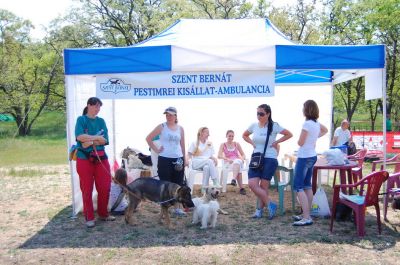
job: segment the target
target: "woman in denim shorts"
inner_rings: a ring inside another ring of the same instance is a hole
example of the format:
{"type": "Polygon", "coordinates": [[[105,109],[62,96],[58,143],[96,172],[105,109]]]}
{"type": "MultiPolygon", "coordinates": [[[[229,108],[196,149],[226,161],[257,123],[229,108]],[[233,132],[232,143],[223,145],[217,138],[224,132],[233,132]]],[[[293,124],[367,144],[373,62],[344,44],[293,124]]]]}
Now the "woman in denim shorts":
{"type": "Polygon", "coordinates": [[[324,125],[320,124],[317,120],[319,117],[319,110],[315,101],[311,100],[307,100],[303,106],[303,113],[306,119],[303,125],[301,133],[298,142],[297,142],[300,147],[297,156],[298,156],[295,168],[294,177],[294,188],[297,193],[297,196],[303,211],[303,216],[294,216],[294,226],[304,226],[313,224],[310,213],[313,197],[313,193],[311,188],[311,179],[313,167],[317,160],[317,154],[315,148],[317,139],[326,134],[328,130],[324,125]]]}
{"type": "Polygon", "coordinates": [[[258,152],[263,153],[268,130],[270,134],[264,158],[264,165],[262,169],[249,169],[248,174],[248,179],[249,187],[255,194],[258,200],[257,207],[253,218],[261,218],[263,214],[263,208],[267,206],[269,213],[269,219],[272,219],[276,213],[277,205],[269,200],[268,190],[270,183],[270,181],[276,170],[278,165],[277,159],[278,149],[278,144],[287,140],[292,137],[292,133],[289,131],[283,128],[277,123],[272,121],[272,115],[270,106],[266,104],[263,104],[257,107],[257,116],[258,122],[251,124],[247,130],[243,134],[243,139],[254,147],[254,152],[258,152]],[[282,138],[276,139],[278,134],[282,134],[282,138]],[[251,134],[253,138],[249,138],[251,134]]]}

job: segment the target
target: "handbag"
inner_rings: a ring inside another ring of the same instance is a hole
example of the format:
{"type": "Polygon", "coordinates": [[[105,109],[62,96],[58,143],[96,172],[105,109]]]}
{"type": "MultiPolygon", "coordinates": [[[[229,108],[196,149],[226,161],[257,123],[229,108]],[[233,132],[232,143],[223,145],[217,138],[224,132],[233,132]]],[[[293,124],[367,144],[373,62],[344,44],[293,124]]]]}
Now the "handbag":
{"type": "Polygon", "coordinates": [[[251,158],[249,165],[249,168],[254,169],[262,170],[263,168],[264,158],[265,154],[269,139],[270,133],[271,133],[269,128],[268,128],[266,140],[263,153],[259,152],[252,153],[251,158]]]}
{"type": "Polygon", "coordinates": [[[69,151],[69,161],[76,161],[77,159],[77,153],[78,149],[77,145],[72,145],[69,151]]]}

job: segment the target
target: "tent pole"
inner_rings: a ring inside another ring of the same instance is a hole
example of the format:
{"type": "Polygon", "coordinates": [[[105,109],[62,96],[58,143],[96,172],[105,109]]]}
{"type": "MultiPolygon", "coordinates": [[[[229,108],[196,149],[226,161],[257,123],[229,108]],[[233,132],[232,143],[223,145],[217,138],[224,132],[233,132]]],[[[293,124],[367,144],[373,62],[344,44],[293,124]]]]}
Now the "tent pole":
{"type": "MultiPolygon", "coordinates": [[[[383,85],[382,83],[383,101],[383,128],[383,157],[383,169],[386,170],[386,158],[387,152],[386,129],[386,109],[387,105],[386,102],[387,98],[386,91],[386,66],[385,64],[385,68],[382,69],[382,79],[383,85]]],[[[386,180],[383,184],[383,192],[386,192],[387,187],[387,183],[386,180]]]]}
{"type": "Polygon", "coordinates": [[[112,117],[113,135],[113,164],[112,168],[114,168],[115,162],[117,161],[116,158],[116,132],[115,123],[116,125],[115,118],[115,99],[112,99],[112,117]]]}
{"type": "MultiPolygon", "coordinates": [[[[68,103],[71,102],[71,97],[72,97],[70,93],[68,84],[67,77],[64,78],[65,85],[66,103],[67,101],[66,107],[66,111],[67,121],[66,125],[67,139],[67,149],[69,153],[69,148],[71,145],[71,139],[73,139],[71,133],[71,127],[72,125],[70,121],[70,116],[73,111],[72,110],[71,104],[68,103]]],[[[72,211],[71,218],[76,218],[75,194],[74,176],[74,172],[75,168],[73,165],[74,161],[69,161],[70,172],[71,178],[71,187],[72,187],[71,191],[72,207],[72,211]]],[[[72,102],[76,102],[76,94],[74,91],[74,101],[72,102]]]]}
{"type": "Polygon", "coordinates": [[[386,170],[386,164],[387,146],[387,142],[386,138],[387,134],[386,122],[387,112],[387,106],[386,83],[386,68],[383,68],[382,71],[382,79],[383,85],[382,83],[383,107],[383,131],[383,158],[384,164],[383,162],[384,170],[386,170]]]}

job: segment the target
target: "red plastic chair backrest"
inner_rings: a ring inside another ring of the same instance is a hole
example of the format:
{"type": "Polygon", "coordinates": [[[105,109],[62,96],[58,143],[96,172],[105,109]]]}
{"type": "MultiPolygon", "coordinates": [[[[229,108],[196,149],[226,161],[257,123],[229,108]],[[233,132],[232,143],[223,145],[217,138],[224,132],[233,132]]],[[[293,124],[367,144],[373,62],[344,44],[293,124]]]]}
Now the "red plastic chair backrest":
{"type": "Polygon", "coordinates": [[[365,206],[369,206],[374,205],[378,202],[378,195],[381,187],[384,181],[386,181],[389,175],[388,172],[384,171],[377,171],[379,172],[374,172],[370,174],[363,179],[364,184],[367,184],[367,190],[365,196],[365,206]]]}
{"type": "Polygon", "coordinates": [[[348,156],[348,159],[355,161],[357,161],[359,167],[362,167],[364,160],[364,159],[366,155],[368,150],[367,149],[363,149],[359,151],[353,155],[348,156]]]}

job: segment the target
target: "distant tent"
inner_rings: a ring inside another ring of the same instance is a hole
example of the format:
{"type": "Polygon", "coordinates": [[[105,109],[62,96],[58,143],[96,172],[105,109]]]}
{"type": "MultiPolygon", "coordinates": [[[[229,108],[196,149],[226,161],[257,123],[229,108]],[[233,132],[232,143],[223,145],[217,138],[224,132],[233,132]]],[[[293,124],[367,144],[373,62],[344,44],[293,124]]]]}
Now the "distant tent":
{"type": "Polygon", "coordinates": [[[15,121],[14,117],[10,116],[12,115],[6,114],[0,114],[0,122],[11,122],[15,121]]]}

